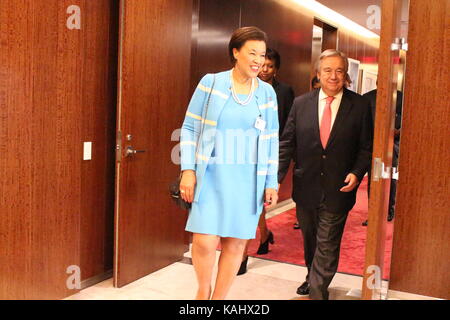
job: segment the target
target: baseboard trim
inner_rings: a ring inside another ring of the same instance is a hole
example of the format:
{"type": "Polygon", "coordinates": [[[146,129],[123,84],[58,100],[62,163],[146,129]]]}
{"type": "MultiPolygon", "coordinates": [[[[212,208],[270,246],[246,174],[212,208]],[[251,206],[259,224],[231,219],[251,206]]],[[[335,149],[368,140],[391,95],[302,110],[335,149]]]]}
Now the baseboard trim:
{"type": "Polygon", "coordinates": [[[387,295],[387,299],[390,300],[445,300],[443,299],[427,296],[405,292],[393,290],[388,290],[387,295]]]}
{"type": "Polygon", "coordinates": [[[81,281],[81,290],[82,290],[89,287],[108,279],[110,279],[113,275],[113,271],[111,270],[109,270],[105,272],[105,273],[97,275],[85,280],[81,281]]]}

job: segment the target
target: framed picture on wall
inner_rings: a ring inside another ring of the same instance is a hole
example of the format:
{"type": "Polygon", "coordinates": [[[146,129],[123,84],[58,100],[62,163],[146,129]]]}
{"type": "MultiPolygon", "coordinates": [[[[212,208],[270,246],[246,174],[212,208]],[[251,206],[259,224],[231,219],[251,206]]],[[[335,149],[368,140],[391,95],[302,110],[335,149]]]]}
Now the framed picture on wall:
{"type": "Polygon", "coordinates": [[[362,81],[361,94],[364,94],[377,88],[376,82],[377,80],[377,74],[375,71],[371,71],[365,70],[364,71],[362,78],[362,81]]]}
{"type": "Polygon", "coordinates": [[[357,84],[358,91],[356,91],[360,94],[363,94],[361,93],[362,89],[362,88],[363,71],[365,71],[361,68],[360,68],[358,78],[359,78],[358,85],[357,84]]]}
{"type": "Polygon", "coordinates": [[[349,58],[348,59],[349,65],[348,70],[348,74],[352,82],[348,88],[350,90],[355,91],[353,92],[358,92],[359,75],[359,71],[360,61],[349,58]]]}

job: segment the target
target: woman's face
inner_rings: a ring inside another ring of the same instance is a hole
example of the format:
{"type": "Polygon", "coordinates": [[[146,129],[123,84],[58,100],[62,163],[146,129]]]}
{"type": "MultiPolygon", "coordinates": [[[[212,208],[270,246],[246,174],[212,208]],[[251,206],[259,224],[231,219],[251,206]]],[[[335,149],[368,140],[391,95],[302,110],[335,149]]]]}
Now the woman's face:
{"type": "Polygon", "coordinates": [[[265,60],[266,45],[264,41],[256,40],[247,40],[244,44],[239,50],[233,49],[234,58],[237,60],[235,66],[240,72],[244,77],[252,78],[256,78],[260,72],[265,60]]]}
{"type": "Polygon", "coordinates": [[[272,82],[277,70],[275,66],[275,65],[274,61],[271,60],[266,58],[265,61],[265,62],[258,76],[263,81],[271,83],[272,82]]]}

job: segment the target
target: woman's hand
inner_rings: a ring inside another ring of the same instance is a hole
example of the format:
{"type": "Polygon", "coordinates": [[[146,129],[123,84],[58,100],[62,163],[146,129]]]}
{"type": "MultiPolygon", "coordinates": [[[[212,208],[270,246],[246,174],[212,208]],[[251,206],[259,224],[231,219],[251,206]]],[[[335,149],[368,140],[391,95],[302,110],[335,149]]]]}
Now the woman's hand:
{"type": "Polygon", "coordinates": [[[264,205],[266,210],[267,210],[273,207],[277,204],[278,198],[278,192],[274,189],[270,188],[266,188],[268,189],[265,189],[265,201],[264,205]]]}
{"type": "Polygon", "coordinates": [[[183,200],[189,203],[192,203],[194,199],[194,191],[196,182],[196,178],[195,171],[193,170],[186,170],[182,172],[182,177],[180,183],[180,193],[183,200]]]}

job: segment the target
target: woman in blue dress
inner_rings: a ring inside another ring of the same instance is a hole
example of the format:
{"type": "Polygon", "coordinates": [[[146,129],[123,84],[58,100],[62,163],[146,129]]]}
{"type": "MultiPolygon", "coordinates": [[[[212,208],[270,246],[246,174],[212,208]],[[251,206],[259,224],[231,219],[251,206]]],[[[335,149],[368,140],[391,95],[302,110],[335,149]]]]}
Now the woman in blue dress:
{"type": "Polygon", "coordinates": [[[198,282],[198,289],[196,299],[225,299],[239,268],[246,243],[250,239],[255,238],[257,224],[265,201],[269,209],[277,203],[278,139],[278,123],[277,98],[272,86],[256,78],[264,63],[267,38],[265,33],[255,27],[246,27],[235,30],[229,42],[229,56],[234,66],[232,70],[204,76],[198,85],[190,102],[182,128],[181,137],[181,164],[182,176],[180,184],[182,198],[192,204],[185,230],[193,232],[192,249],[192,259],[198,282]],[[216,250],[220,240],[222,246],[214,292],[211,286],[213,268],[215,263],[216,250]]]}

